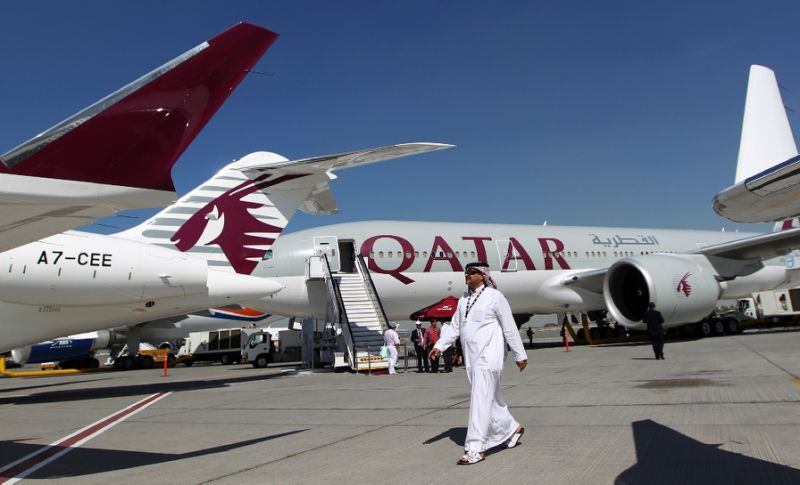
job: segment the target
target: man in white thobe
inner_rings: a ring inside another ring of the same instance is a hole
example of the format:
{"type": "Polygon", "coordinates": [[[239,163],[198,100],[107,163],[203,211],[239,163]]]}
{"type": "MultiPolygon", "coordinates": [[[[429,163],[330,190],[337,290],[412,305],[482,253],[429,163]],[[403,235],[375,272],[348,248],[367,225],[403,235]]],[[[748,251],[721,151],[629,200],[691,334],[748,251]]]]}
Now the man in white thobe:
{"type": "Polygon", "coordinates": [[[398,352],[397,348],[400,344],[399,336],[395,330],[396,325],[393,321],[387,324],[389,328],[384,332],[384,341],[389,353],[388,359],[389,367],[389,374],[391,375],[396,374],[396,366],[398,359],[398,352]]]}
{"type": "Polygon", "coordinates": [[[466,454],[458,460],[458,464],[473,464],[482,460],[486,450],[505,443],[507,447],[514,447],[525,430],[511,415],[503,398],[500,387],[507,343],[521,372],[527,366],[527,356],[509,305],[502,293],[497,290],[486,263],[471,263],[466,266],[465,275],[468,291],[460,298],[457,309],[446,333],[442,333],[440,339],[430,353],[430,358],[435,358],[460,338],[467,375],[471,386],[471,394],[468,427],[465,445],[466,454]]]}

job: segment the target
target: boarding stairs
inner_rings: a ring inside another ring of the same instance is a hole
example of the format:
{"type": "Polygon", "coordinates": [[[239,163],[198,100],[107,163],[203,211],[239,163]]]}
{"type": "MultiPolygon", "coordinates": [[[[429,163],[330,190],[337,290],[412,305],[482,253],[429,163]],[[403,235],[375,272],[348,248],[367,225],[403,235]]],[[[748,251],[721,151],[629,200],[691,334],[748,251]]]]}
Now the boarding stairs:
{"type": "Polygon", "coordinates": [[[380,357],[380,349],[384,343],[383,333],[387,327],[387,320],[383,308],[373,284],[366,264],[361,256],[356,257],[356,273],[332,273],[326,259],[323,254],[326,285],[328,289],[328,321],[333,321],[341,331],[348,362],[352,370],[359,372],[368,372],[388,369],[388,359],[380,357]]]}

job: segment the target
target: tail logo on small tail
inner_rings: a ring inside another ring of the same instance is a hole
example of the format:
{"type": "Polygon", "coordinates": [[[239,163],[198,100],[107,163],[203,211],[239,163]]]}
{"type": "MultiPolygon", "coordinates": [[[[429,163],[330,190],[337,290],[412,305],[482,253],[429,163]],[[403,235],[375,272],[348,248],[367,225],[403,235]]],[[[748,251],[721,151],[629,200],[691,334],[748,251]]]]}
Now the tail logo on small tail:
{"type": "Polygon", "coordinates": [[[243,274],[251,274],[263,256],[284,228],[266,223],[255,217],[250,211],[260,208],[263,204],[243,200],[248,195],[283,182],[304,176],[303,174],[283,175],[270,179],[274,175],[267,173],[232,188],[210,202],[190,217],[175,233],[170,239],[180,251],[185,252],[197,246],[218,245],[236,272],[243,274]]]}

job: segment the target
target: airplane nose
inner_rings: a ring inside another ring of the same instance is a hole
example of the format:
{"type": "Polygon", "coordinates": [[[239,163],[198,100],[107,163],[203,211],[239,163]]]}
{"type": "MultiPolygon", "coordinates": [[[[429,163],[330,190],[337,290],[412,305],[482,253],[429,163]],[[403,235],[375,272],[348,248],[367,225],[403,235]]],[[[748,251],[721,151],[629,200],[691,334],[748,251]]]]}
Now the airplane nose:
{"type": "Polygon", "coordinates": [[[276,293],[283,289],[284,285],[267,278],[263,278],[254,276],[216,270],[209,268],[208,272],[207,283],[209,297],[213,299],[224,298],[233,303],[257,299],[276,293]]]}

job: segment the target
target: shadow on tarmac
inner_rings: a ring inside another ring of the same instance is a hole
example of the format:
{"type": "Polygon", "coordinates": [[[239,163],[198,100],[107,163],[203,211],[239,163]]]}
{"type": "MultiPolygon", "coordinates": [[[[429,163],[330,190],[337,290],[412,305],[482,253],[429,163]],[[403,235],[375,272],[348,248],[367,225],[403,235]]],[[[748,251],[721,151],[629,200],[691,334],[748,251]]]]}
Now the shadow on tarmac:
{"type": "MultiPolygon", "coordinates": [[[[190,452],[173,454],[86,448],[77,448],[58,460],[31,474],[27,479],[63,478],[78,477],[101,473],[170,462],[221,453],[308,431],[310,429],[302,429],[199,450],[190,452]]],[[[25,456],[39,450],[41,446],[12,441],[0,442],[0,455],[5,456],[25,456]]]]}
{"type": "Polygon", "coordinates": [[[443,439],[448,438],[453,442],[462,448],[464,446],[467,430],[467,428],[463,427],[456,427],[445,431],[435,436],[430,438],[422,443],[424,445],[432,444],[443,439]]]}
{"type": "Polygon", "coordinates": [[[148,395],[160,392],[181,391],[221,388],[232,384],[259,381],[287,376],[286,373],[266,374],[261,374],[238,377],[225,377],[214,380],[198,380],[175,382],[170,382],[136,385],[123,385],[112,387],[104,387],[41,392],[27,396],[20,396],[0,398],[0,405],[7,404],[17,405],[92,400],[102,398],[107,398],[148,395]]]}
{"type": "MultiPolygon", "coordinates": [[[[54,383],[39,385],[24,386],[13,388],[9,388],[1,389],[0,392],[7,393],[22,391],[26,391],[34,389],[56,387],[67,385],[76,384],[72,381],[65,381],[63,382],[54,383]]],[[[103,378],[101,379],[94,379],[81,381],[81,383],[85,383],[101,381],[108,380],[112,378],[103,378]]]]}
{"type": "Polygon", "coordinates": [[[643,420],[632,423],[634,441],[636,449],[637,463],[620,474],[615,480],[616,485],[639,484],[707,484],[711,483],[750,484],[800,484],[800,470],[786,466],[719,449],[722,444],[706,444],[698,441],[651,420],[643,420]]]}

